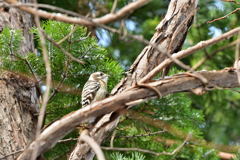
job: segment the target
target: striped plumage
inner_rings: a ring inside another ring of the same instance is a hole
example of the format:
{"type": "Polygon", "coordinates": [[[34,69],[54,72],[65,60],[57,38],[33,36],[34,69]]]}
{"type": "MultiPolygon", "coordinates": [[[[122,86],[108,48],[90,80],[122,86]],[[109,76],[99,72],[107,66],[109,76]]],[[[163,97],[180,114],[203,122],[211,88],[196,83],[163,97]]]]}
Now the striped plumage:
{"type": "Polygon", "coordinates": [[[103,73],[104,72],[96,72],[91,74],[88,80],[85,84],[83,88],[82,95],[82,107],[84,107],[92,103],[93,102],[100,100],[105,98],[107,94],[107,87],[108,75],[103,73]]]}

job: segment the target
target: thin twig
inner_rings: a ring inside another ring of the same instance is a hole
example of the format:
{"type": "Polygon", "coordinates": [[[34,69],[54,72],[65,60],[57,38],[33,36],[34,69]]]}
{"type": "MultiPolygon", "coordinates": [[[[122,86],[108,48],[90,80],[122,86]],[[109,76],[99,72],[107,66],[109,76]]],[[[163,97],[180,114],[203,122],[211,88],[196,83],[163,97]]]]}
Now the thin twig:
{"type": "Polygon", "coordinates": [[[224,16],[219,18],[217,18],[213,20],[206,22],[209,23],[210,23],[221,20],[226,18],[232,14],[233,14],[239,10],[240,10],[240,8],[236,8],[236,9],[224,16]]]}
{"type": "MultiPolygon", "coordinates": [[[[172,57],[177,58],[175,59],[180,59],[185,57],[197,51],[198,50],[205,48],[210,45],[212,45],[220,41],[230,37],[234,35],[240,31],[240,27],[235,28],[217,37],[204,41],[200,42],[197,44],[193,46],[188,48],[188,49],[180,51],[172,55],[172,57]]],[[[166,59],[160,64],[151,71],[144,77],[140,80],[140,83],[143,83],[149,80],[155,76],[157,74],[164,68],[173,62],[172,61],[169,57],[168,59],[166,59]]]]}
{"type": "Polygon", "coordinates": [[[221,1],[227,2],[231,2],[236,4],[240,4],[240,3],[234,0],[223,0],[221,1]]]}
{"type": "Polygon", "coordinates": [[[114,145],[114,140],[116,136],[117,131],[115,130],[114,130],[110,140],[110,147],[113,147],[114,145]]]}
{"type": "Polygon", "coordinates": [[[105,150],[109,150],[122,151],[134,151],[146,153],[156,155],[154,156],[167,155],[173,155],[180,151],[187,142],[191,137],[191,135],[190,133],[181,145],[180,145],[175,149],[171,152],[157,152],[145,149],[137,148],[127,148],[111,147],[102,147],[104,146],[100,147],[105,150]]]}
{"type": "Polygon", "coordinates": [[[199,60],[198,63],[197,63],[191,68],[194,70],[195,70],[205,63],[206,61],[210,59],[214,56],[219,52],[235,45],[238,43],[240,43],[240,39],[238,39],[225,46],[219,48],[214,51],[206,56],[199,60]]]}
{"type": "Polygon", "coordinates": [[[54,89],[52,93],[49,97],[49,100],[47,101],[49,101],[55,96],[58,91],[62,86],[64,81],[67,77],[67,73],[69,69],[68,64],[68,59],[66,63],[65,62],[65,67],[63,68],[65,68],[62,74],[61,75],[62,79],[61,80],[55,88],[54,86],[54,89]]]}
{"type": "Polygon", "coordinates": [[[65,9],[50,5],[46,4],[42,4],[38,3],[39,4],[29,3],[21,3],[11,4],[11,5],[7,3],[2,3],[0,6],[1,7],[22,7],[20,6],[28,7],[32,7],[43,8],[52,10],[60,12],[67,15],[76,16],[76,17],[81,16],[81,15],[75,12],[73,12],[69,10],[65,10],[65,9]]]}
{"type": "Polygon", "coordinates": [[[135,138],[149,136],[153,136],[159,134],[165,133],[167,131],[161,130],[160,131],[152,132],[144,134],[135,135],[129,136],[116,136],[116,138],[135,138]]]}
{"type": "MultiPolygon", "coordinates": [[[[41,128],[42,128],[45,115],[47,105],[49,97],[51,85],[52,78],[51,77],[51,68],[50,61],[48,56],[48,52],[46,46],[46,41],[44,37],[42,29],[40,23],[40,19],[38,15],[34,15],[34,18],[36,25],[37,26],[40,39],[40,44],[42,48],[43,57],[45,65],[46,71],[46,89],[43,96],[43,99],[40,111],[38,118],[37,126],[36,130],[36,134],[35,139],[37,139],[41,132],[41,128]]],[[[35,160],[38,154],[39,144],[37,144],[37,145],[31,156],[31,160],[35,160]]],[[[37,2],[38,1],[34,0],[34,3],[37,4],[37,2]]]]}
{"type": "Polygon", "coordinates": [[[58,143],[63,143],[71,141],[77,141],[79,139],[77,138],[69,138],[67,139],[59,140],[58,143]]]}
{"type": "Polygon", "coordinates": [[[74,24],[70,32],[68,33],[70,34],[68,34],[63,38],[57,42],[55,42],[59,45],[69,38],[70,37],[71,37],[73,33],[77,30],[77,26],[75,25],[74,24]]]}
{"type": "Polygon", "coordinates": [[[70,53],[63,48],[56,42],[44,32],[43,33],[44,37],[48,40],[55,46],[61,50],[64,54],[74,61],[75,61],[81,64],[85,64],[85,62],[75,57],[70,53]]]}
{"type": "Polygon", "coordinates": [[[33,70],[32,66],[31,65],[27,59],[26,58],[22,58],[22,57],[17,55],[17,54],[14,53],[13,47],[13,43],[14,37],[12,29],[10,33],[11,35],[11,37],[9,46],[10,52],[10,56],[12,56],[22,61],[26,64],[33,76],[35,81],[36,81],[38,84],[40,80],[36,74],[33,70]]]}
{"type": "Polygon", "coordinates": [[[119,0],[114,0],[111,11],[111,13],[114,13],[116,9],[118,1],[119,0]]]}

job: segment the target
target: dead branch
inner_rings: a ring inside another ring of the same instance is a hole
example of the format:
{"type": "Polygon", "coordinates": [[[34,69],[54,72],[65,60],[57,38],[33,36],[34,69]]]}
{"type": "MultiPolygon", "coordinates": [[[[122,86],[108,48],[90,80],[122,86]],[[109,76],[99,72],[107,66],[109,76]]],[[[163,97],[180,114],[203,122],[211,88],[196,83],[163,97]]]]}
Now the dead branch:
{"type": "MultiPolygon", "coordinates": [[[[184,132],[184,131],[179,129],[164,121],[157,119],[153,119],[143,114],[136,112],[132,110],[128,110],[127,115],[128,118],[135,120],[140,121],[151,126],[153,126],[157,128],[160,128],[165,130],[170,134],[174,136],[179,138],[184,139],[187,137],[188,133],[184,132]]],[[[235,145],[237,146],[230,145],[232,146],[226,145],[221,145],[210,142],[205,141],[207,140],[201,139],[196,135],[192,135],[190,142],[194,145],[202,146],[208,148],[215,149],[219,151],[230,152],[238,152],[238,151],[240,148],[240,146],[235,145]]],[[[162,139],[156,138],[155,139],[156,141],[163,142],[169,144],[169,140],[163,141],[162,139]]],[[[175,142],[171,141],[170,143],[170,145],[175,142]]]]}
{"type": "Polygon", "coordinates": [[[149,150],[138,148],[127,148],[111,147],[101,147],[102,149],[107,150],[123,151],[134,151],[146,153],[156,155],[154,156],[167,155],[174,155],[181,150],[186,143],[191,137],[190,134],[189,137],[188,135],[182,144],[181,144],[175,149],[171,152],[156,152],[149,150]]]}
{"type": "Polygon", "coordinates": [[[72,60],[78,62],[80,64],[85,64],[85,62],[75,57],[70,53],[63,48],[56,42],[50,37],[42,30],[43,36],[55,46],[58,48],[67,56],[72,60]]]}
{"type": "Polygon", "coordinates": [[[127,5],[115,13],[110,13],[99,18],[92,19],[92,21],[87,19],[84,17],[70,17],[63,14],[55,13],[50,13],[43,10],[37,9],[23,5],[20,4],[22,3],[18,3],[17,0],[4,0],[8,3],[11,4],[16,7],[24,11],[34,15],[37,15],[44,18],[60,21],[68,23],[78,24],[86,26],[94,26],[97,24],[107,24],[118,20],[121,19],[127,15],[130,14],[137,9],[140,8],[150,2],[152,0],[138,0],[131,3],[127,5]]]}
{"type": "Polygon", "coordinates": [[[160,134],[165,133],[165,130],[159,130],[161,131],[152,132],[144,134],[135,135],[129,136],[116,136],[116,138],[135,138],[148,136],[152,136],[160,134]]]}
{"type": "MultiPolygon", "coordinates": [[[[79,138],[78,144],[79,143],[81,143],[83,141],[87,143],[93,150],[96,153],[98,160],[105,160],[105,158],[100,146],[99,145],[95,140],[88,135],[88,131],[86,130],[84,130],[81,134],[79,138]]],[[[78,160],[77,154],[72,153],[69,159],[72,160],[78,160]]]]}
{"type": "MultiPolygon", "coordinates": [[[[43,98],[40,111],[38,118],[38,121],[36,131],[35,140],[39,136],[43,125],[46,109],[49,98],[52,81],[52,78],[50,61],[47,50],[46,45],[46,40],[43,34],[42,29],[40,23],[40,19],[38,15],[34,15],[34,19],[37,27],[38,28],[38,32],[40,39],[40,44],[42,48],[42,50],[43,58],[46,70],[46,90],[43,96],[43,98]]],[[[31,156],[31,160],[35,160],[36,159],[38,155],[37,156],[38,149],[39,147],[37,143],[34,151],[30,154],[31,156]]],[[[36,0],[33,1],[36,3],[37,3],[36,0]]]]}
{"type": "MultiPolygon", "coordinates": [[[[106,114],[129,107],[124,104],[140,99],[144,99],[146,100],[152,98],[157,97],[155,92],[147,88],[134,88],[136,89],[129,90],[103,100],[92,104],[84,108],[78,110],[74,112],[55,122],[43,131],[36,140],[32,142],[29,146],[20,156],[17,160],[25,160],[29,159],[29,156],[36,147],[36,143],[39,144],[39,150],[37,154],[38,155],[42,153],[56,144],[59,139],[60,139],[73,130],[80,123],[86,122],[90,119],[95,119],[96,117],[100,117],[106,114]]],[[[161,92],[163,96],[173,93],[191,90],[191,89],[203,87],[202,82],[199,81],[199,79],[185,75],[176,76],[176,75],[164,80],[160,80],[153,82],[147,84],[157,88],[161,92]]],[[[223,88],[232,88],[240,86],[237,79],[237,74],[236,70],[232,69],[224,69],[226,70],[214,71],[207,72],[209,71],[196,72],[202,75],[208,80],[209,84],[211,84],[214,86],[206,86],[209,88],[216,86],[223,88]]]]}
{"type": "Polygon", "coordinates": [[[238,39],[225,46],[219,48],[214,51],[208,55],[199,60],[198,63],[197,63],[191,68],[194,70],[195,70],[205,63],[206,61],[210,59],[214,56],[219,52],[231,47],[235,45],[240,42],[240,39],[238,39]]]}
{"type": "Polygon", "coordinates": [[[231,15],[240,10],[240,8],[236,8],[236,9],[224,16],[219,18],[217,18],[213,20],[206,22],[209,23],[210,23],[224,19],[231,15]]]}
{"type": "MultiPolygon", "coordinates": [[[[192,47],[189,48],[185,50],[179,51],[179,52],[172,55],[172,57],[177,58],[175,59],[180,59],[190,55],[191,54],[210,45],[214,44],[220,41],[228,38],[234,35],[240,31],[240,27],[233,29],[217,37],[204,41],[200,42],[192,47]]],[[[143,78],[142,78],[140,82],[143,83],[149,80],[155,76],[157,74],[164,68],[170,64],[171,64],[172,60],[168,59],[164,60],[161,64],[156,67],[143,78]]]]}

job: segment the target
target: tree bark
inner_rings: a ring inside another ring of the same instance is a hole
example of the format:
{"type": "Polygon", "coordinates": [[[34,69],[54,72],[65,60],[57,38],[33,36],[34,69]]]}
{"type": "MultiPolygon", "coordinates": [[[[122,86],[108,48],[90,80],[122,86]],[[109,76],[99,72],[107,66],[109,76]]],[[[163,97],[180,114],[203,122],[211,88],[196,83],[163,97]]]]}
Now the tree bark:
{"type": "MultiPolygon", "coordinates": [[[[8,27],[14,29],[19,29],[21,30],[23,34],[23,38],[22,43],[20,47],[20,53],[24,55],[28,53],[28,52],[32,52],[34,51],[33,34],[32,35],[29,31],[33,26],[33,19],[32,15],[20,10],[13,7],[8,7],[7,5],[3,5],[6,3],[4,2],[0,2],[0,6],[4,6],[2,7],[0,7],[0,29],[1,31],[4,27],[8,27]]],[[[26,3],[31,3],[34,1],[32,0],[19,0],[19,2],[26,3]]]]}
{"type": "MultiPolygon", "coordinates": [[[[18,75],[14,73],[5,71],[1,71],[0,78],[0,159],[12,160],[16,159],[21,151],[34,139],[37,121],[37,115],[39,108],[38,98],[34,81],[26,77],[18,75]]],[[[13,29],[18,29],[22,31],[23,35],[23,39],[18,53],[24,55],[34,51],[33,35],[29,31],[33,26],[33,21],[31,15],[19,10],[12,7],[8,7],[2,0],[0,3],[0,32],[6,27],[13,29]]],[[[32,0],[18,0],[21,2],[32,2],[32,0]]]]}
{"type": "Polygon", "coordinates": [[[0,76],[0,128],[1,132],[0,133],[0,159],[4,159],[11,160],[16,159],[19,154],[18,150],[19,151],[23,150],[34,138],[35,132],[36,131],[37,115],[39,107],[38,104],[38,98],[34,81],[28,80],[30,79],[10,72],[3,72],[0,76]]]}
{"type": "MultiPolygon", "coordinates": [[[[167,57],[166,53],[173,54],[180,50],[183,44],[187,34],[188,30],[192,23],[196,9],[198,1],[196,0],[171,0],[168,10],[165,17],[159,24],[156,28],[156,31],[150,41],[150,45],[146,46],[139,55],[128,71],[126,76],[112,91],[113,96],[120,93],[128,87],[134,85],[136,80],[139,80],[152,70],[155,67],[169,57],[167,57]],[[157,46],[158,50],[153,47],[157,46]]],[[[111,117],[111,113],[102,118],[89,134],[100,144],[101,144],[111,131],[117,126],[119,117],[114,119],[111,123],[106,123],[112,118],[105,118],[107,117],[111,117]]],[[[83,159],[92,160],[95,154],[91,149],[90,146],[84,143],[80,143],[78,142],[71,155],[69,159],[72,160],[83,159]]]]}

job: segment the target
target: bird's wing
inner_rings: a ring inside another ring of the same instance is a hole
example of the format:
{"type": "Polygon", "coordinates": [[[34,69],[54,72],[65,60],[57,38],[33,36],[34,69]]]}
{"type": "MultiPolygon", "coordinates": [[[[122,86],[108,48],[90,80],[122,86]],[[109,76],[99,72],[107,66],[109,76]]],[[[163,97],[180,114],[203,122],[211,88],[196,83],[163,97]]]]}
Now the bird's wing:
{"type": "Polygon", "coordinates": [[[100,87],[100,83],[96,81],[87,81],[83,88],[82,95],[82,107],[84,107],[90,104],[91,104],[91,103],[94,99],[96,95],[96,94],[100,87]]]}

